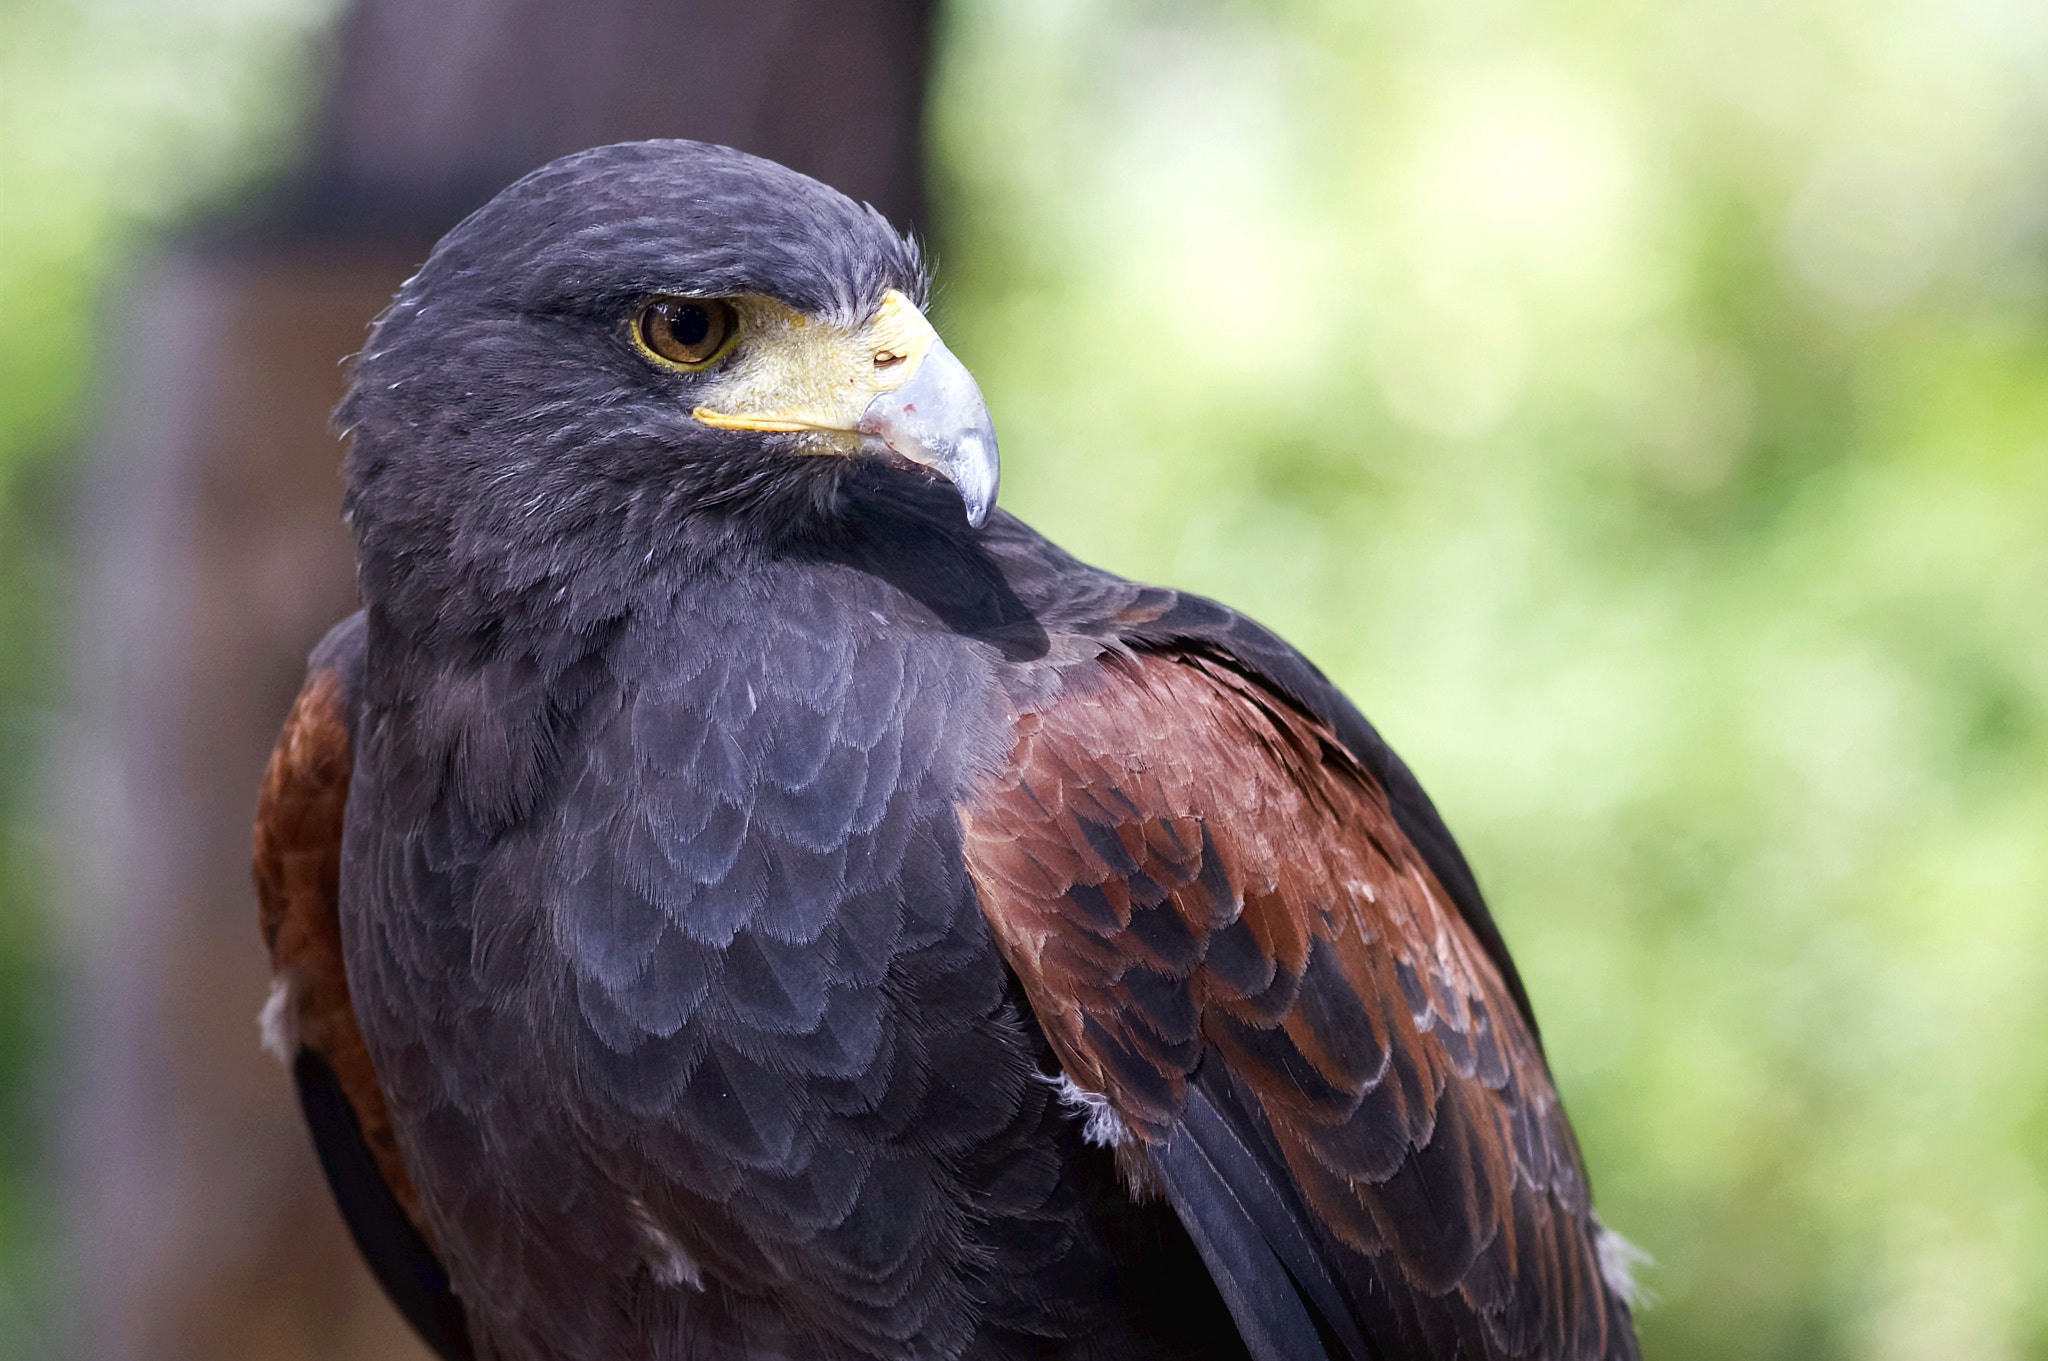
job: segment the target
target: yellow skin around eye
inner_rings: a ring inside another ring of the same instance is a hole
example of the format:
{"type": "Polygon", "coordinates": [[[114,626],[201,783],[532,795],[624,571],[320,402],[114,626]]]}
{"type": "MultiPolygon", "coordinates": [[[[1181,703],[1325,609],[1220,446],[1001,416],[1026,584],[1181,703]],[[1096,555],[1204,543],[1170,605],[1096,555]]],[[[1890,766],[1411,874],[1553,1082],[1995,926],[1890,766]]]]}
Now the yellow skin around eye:
{"type": "Polygon", "coordinates": [[[935,330],[904,294],[891,289],[873,316],[860,326],[848,328],[817,320],[765,297],[745,296],[730,299],[739,316],[740,354],[692,413],[699,421],[722,428],[777,431],[809,431],[853,437],[864,410],[876,395],[906,383],[936,338],[935,330]]]}

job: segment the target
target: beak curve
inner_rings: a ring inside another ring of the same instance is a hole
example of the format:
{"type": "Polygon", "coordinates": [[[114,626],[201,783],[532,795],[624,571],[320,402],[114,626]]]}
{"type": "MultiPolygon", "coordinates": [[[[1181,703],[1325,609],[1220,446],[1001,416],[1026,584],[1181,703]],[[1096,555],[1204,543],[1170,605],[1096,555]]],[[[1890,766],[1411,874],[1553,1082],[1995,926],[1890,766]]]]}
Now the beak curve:
{"type": "Polygon", "coordinates": [[[891,453],[937,472],[960,492],[969,525],[979,529],[995,501],[999,482],[999,459],[991,419],[984,400],[970,372],[935,335],[907,381],[874,397],[865,408],[857,425],[859,433],[886,446],[891,453]]]}

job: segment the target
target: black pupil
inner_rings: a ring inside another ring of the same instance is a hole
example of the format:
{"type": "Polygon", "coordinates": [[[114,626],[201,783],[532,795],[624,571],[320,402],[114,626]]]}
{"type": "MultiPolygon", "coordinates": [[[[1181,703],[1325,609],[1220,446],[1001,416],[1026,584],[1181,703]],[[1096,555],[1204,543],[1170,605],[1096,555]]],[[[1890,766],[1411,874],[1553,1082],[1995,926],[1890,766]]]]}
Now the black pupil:
{"type": "Polygon", "coordinates": [[[675,309],[670,327],[672,335],[684,347],[693,348],[701,344],[709,334],[711,327],[711,319],[707,309],[699,305],[692,304],[681,306],[675,309]]]}

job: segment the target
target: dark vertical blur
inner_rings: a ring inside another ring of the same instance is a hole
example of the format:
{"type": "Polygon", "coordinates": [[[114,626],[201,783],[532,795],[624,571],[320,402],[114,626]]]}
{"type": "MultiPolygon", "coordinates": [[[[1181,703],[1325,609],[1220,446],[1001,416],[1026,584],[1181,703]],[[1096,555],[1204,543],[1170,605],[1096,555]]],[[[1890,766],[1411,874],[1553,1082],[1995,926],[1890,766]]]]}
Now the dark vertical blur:
{"type": "Polygon", "coordinates": [[[340,445],[325,424],[365,327],[439,234],[507,182],[549,158],[592,144],[658,135],[726,142],[806,171],[914,226],[922,219],[920,122],[931,18],[931,0],[799,0],[741,5],[650,0],[564,5],[551,0],[363,1],[344,18],[333,82],[302,167],[258,220],[203,227],[137,273],[121,303],[128,342],[84,504],[81,633],[74,648],[84,729],[103,736],[65,761],[74,806],[89,811],[73,878],[91,946],[73,1029],[68,1163],[77,1355],[103,1361],[406,1357],[424,1355],[361,1269],[327,1198],[283,1070],[258,1051],[254,1018],[267,984],[247,870],[250,816],[262,766],[314,640],[354,605],[350,545],[338,518],[340,445]]]}
{"type": "Polygon", "coordinates": [[[438,234],[513,179],[553,157],[588,146],[651,136],[684,136],[732,145],[789,165],[873,204],[903,226],[921,212],[921,114],[932,0],[759,0],[743,5],[647,0],[565,5],[553,0],[474,0],[426,6],[404,0],[363,0],[343,21],[338,74],[310,154],[301,230],[375,236],[438,234]]]}

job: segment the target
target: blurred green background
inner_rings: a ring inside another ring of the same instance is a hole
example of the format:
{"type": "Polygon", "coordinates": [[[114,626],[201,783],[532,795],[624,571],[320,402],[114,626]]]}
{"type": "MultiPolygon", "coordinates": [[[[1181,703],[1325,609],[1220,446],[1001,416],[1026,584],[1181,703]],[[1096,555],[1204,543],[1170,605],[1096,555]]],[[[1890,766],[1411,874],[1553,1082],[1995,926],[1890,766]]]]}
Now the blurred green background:
{"type": "MultiPolygon", "coordinates": [[[[1333,673],[1417,769],[1469,851],[1528,981],[1608,1219],[1656,1256],[1641,1333],[1652,1358],[2048,1358],[2048,368],[2048,9],[2035,0],[1639,0],[1139,3],[1133,0],[959,0],[944,11],[931,116],[940,325],[985,386],[1005,447],[1005,503],[1087,559],[1216,595],[1272,624],[1333,673]]],[[[123,270],[156,234],[255,187],[292,149],[330,6],[315,0],[9,0],[0,10],[0,1352],[25,1355],[51,1323],[58,1226],[39,1121],[58,1088],[50,1056],[75,926],[55,912],[45,753],[66,720],[67,529],[80,456],[100,419],[123,270]]]]}

